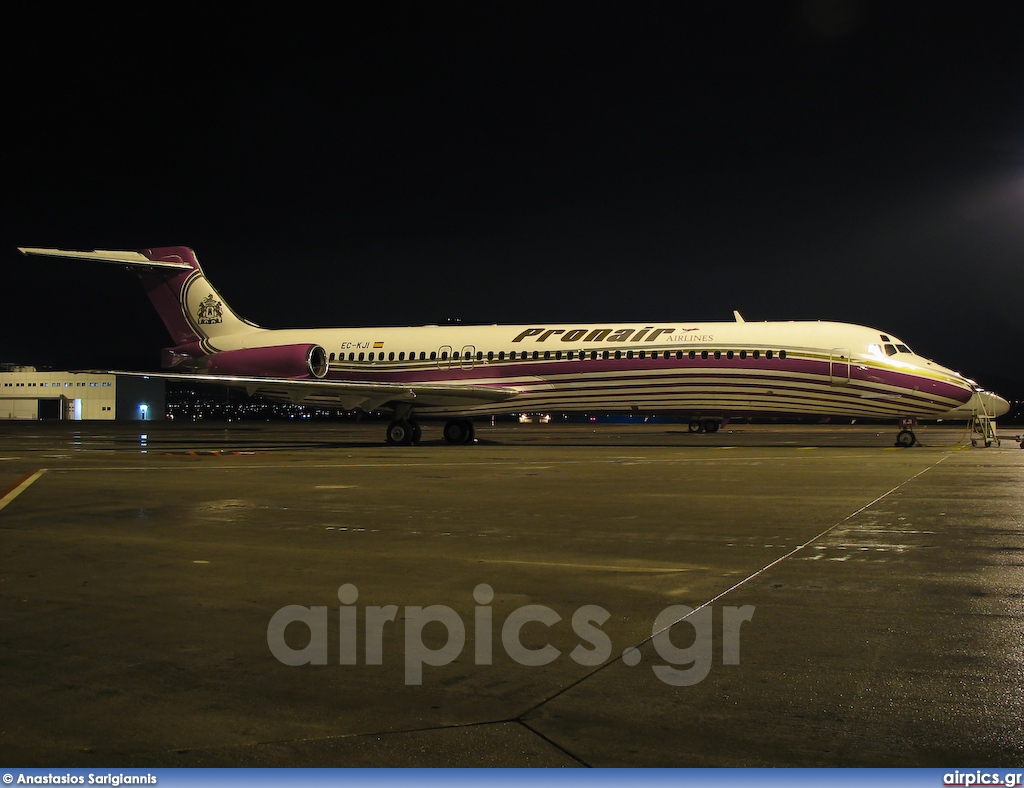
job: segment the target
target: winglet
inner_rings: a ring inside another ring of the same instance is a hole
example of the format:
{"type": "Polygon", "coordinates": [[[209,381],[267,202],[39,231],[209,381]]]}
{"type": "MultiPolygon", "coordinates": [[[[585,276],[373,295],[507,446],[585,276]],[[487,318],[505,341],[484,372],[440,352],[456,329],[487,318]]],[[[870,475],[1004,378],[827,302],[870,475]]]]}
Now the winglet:
{"type": "Polygon", "coordinates": [[[734,309],[733,313],[735,320],[737,323],[741,323],[745,322],[739,311],[735,310],[734,309]]]}

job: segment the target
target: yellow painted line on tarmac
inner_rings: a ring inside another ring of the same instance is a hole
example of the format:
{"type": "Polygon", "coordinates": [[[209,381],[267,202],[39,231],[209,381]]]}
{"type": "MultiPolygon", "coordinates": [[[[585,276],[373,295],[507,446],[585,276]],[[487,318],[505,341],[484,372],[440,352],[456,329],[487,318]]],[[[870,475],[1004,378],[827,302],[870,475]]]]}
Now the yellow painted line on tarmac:
{"type": "Polygon", "coordinates": [[[23,492],[43,475],[48,469],[40,469],[32,473],[30,473],[18,480],[2,491],[0,491],[0,510],[3,509],[12,502],[23,492]]]}
{"type": "Polygon", "coordinates": [[[641,566],[625,564],[591,564],[567,562],[536,561],[509,559],[483,559],[475,558],[465,559],[476,563],[521,565],[539,567],[576,569],[631,573],[652,573],[657,574],[676,573],[692,571],[695,567],[681,565],[661,567],[653,566],[641,566]]]}

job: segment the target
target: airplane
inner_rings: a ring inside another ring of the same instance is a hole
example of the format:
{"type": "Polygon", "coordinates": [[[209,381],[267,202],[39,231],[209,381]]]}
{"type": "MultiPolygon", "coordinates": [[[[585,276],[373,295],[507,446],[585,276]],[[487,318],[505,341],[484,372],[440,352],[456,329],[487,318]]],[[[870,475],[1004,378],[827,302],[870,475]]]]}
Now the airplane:
{"type": "Polygon", "coordinates": [[[993,420],[1009,411],[1010,403],[959,374],[916,353],[891,333],[860,325],[822,321],[747,322],[735,311],[734,322],[666,321],[626,323],[268,329],[237,316],[207,279],[192,248],[178,246],[127,251],[83,251],[19,246],[23,254],[112,263],[134,269],[175,344],[162,350],[160,373],[119,373],[181,381],[215,382],[280,401],[355,411],[387,411],[394,415],[385,433],[388,445],[419,444],[422,432],[416,417],[445,417],[444,438],[450,445],[474,442],[473,418],[513,412],[667,413],[690,417],[690,432],[714,432],[730,417],[788,415],[895,419],[900,423],[895,445],[908,448],[917,442],[913,429],[919,419],[983,418],[995,434],[993,420]]]}

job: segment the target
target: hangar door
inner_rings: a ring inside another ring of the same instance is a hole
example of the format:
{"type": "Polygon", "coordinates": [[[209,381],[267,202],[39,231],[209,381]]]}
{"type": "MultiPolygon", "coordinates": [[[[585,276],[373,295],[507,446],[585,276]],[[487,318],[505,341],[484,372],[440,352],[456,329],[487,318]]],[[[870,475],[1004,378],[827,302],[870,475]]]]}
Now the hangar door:
{"type": "Polygon", "coordinates": [[[4,399],[0,399],[0,419],[13,420],[36,420],[38,417],[38,400],[33,398],[8,398],[4,399]]]}

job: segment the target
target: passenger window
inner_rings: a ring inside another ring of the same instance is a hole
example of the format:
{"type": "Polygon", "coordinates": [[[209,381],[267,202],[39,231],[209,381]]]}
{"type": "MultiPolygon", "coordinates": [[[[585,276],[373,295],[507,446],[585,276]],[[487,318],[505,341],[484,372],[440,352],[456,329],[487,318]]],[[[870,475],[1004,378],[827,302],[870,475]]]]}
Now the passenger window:
{"type": "Polygon", "coordinates": [[[730,350],[730,351],[727,352],[726,357],[730,360],[734,358],[734,352],[730,350]]]}
{"type": "Polygon", "coordinates": [[[784,360],[786,358],[787,354],[785,350],[780,350],[778,356],[779,354],[779,358],[784,360]]]}
{"type": "Polygon", "coordinates": [[[752,354],[752,358],[756,360],[760,358],[760,351],[758,350],[754,350],[752,354]]]}
{"type": "Polygon", "coordinates": [[[701,356],[702,360],[707,360],[709,356],[708,350],[707,352],[706,350],[701,352],[701,356]]]}
{"type": "Polygon", "coordinates": [[[775,356],[772,350],[768,350],[765,354],[766,359],[771,359],[775,356]]]}
{"type": "Polygon", "coordinates": [[[747,357],[747,351],[745,350],[741,350],[739,355],[741,360],[745,360],[747,357]]]}
{"type": "MultiPolygon", "coordinates": [[[[505,352],[503,351],[499,351],[498,356],[499,361],[503,361],[505,358],[505,352]]],[[[514,360],[514,350],[511,355],[514,360]]]]}
{"type": "Polygon", "coordinates": [[[395,354],[394,352],[390,352],[388,356],[388,360],[390,361],[394,361],[395,359],[395,354]]]}
{"type": "Polygon", "coordinates": [[[362,352],[360,352],[358,356],[358,360],[361,361],[365,360],[364,359],[364,353],[362,352]]]}

